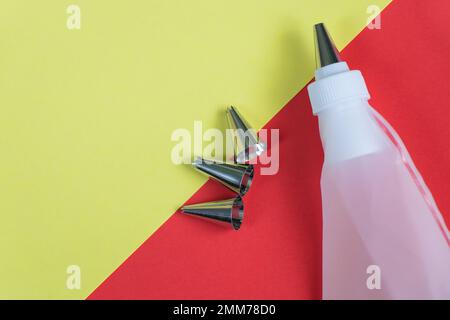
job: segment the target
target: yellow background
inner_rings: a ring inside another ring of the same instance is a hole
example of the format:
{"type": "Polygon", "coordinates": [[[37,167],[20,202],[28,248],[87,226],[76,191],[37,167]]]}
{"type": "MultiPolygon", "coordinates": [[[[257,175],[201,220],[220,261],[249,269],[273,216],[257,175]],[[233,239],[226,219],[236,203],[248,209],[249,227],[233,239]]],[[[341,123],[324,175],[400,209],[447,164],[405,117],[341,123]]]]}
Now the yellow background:
{"type": "Polygon", "coordinates": [[[174,144],[169,137],[176,128],[193,129],[193,120],[203,120],[204,129],[210,127],[225,128],[224,107],[235,104],[257,128],[267,121],[312,78],[314,67],[312,24],[325,21],[340,49],[351,41],[367,22],[367,6],[374,4],[384,7],[389,0],[318,1],[312,0],[266,1],[262,0],[122,1],[1,0],[0,5],[0,298],[85,298],[199,187],[206,179],[184,166],[174,166],[169,159],[174,144]],[[82,274],[82,290],[67,290],[66,285],[66,267],[73,264],[80,265],[82,274]],[[81,9],[81,30],[67,30],[68,4],[78,4],[81,9]]]}

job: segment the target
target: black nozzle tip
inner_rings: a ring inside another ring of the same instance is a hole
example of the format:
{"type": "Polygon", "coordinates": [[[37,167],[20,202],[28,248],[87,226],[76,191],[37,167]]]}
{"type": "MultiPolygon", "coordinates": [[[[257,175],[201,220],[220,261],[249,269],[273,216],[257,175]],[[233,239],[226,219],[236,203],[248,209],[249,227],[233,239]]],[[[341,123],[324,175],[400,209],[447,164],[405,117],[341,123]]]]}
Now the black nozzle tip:
{"type": "Polygon", "coordinates": [[[319,23],[314,25],[314,34],[316,54],[316,65],[317,69],[334,63],[341,62],[338,50],[337,50],[335,45],[324,24],[325,23],[319,23]]]}

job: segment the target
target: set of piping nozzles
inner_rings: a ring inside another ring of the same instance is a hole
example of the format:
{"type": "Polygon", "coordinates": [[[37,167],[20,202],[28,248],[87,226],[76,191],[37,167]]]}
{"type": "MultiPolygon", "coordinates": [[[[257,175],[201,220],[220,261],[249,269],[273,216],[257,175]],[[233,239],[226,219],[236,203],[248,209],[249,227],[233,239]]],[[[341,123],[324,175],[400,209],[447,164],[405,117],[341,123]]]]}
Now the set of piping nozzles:
{"type": "Polygon", "coordinates": [[[196,170],[221,183],[238,194],[234,198],[223,200],[183,206],[181,209],[183,213],[211,219],[231,224],[234,229],[238,230],[242,224],[244,213],[244,205],[242,197],[247,193],[251,185],[254,175],[254,167],[250,162],[263,153],[266,149],[266,144],[259,140],[255,131],[235,108],[232,106],[226,109],[227,118],[229,127],[233,136],[234,156],[233,162],[220,162],[201,158],[201,157],[195,159],[192,165],[196,170]]]}

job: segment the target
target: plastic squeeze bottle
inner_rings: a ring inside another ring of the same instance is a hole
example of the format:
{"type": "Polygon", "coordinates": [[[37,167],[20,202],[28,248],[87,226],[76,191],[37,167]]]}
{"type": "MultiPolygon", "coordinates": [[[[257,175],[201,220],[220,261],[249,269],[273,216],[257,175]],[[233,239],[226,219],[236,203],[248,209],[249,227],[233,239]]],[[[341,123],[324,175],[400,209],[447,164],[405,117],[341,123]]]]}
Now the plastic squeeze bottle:
{"type": "Polygon", "coordinates": [[[323,219],[323,299],[425,299],[450,298],[450,241],[449,231],[430,192],[416,168],[399,136],[383,117],[368,104],[370,96],[361,72],[356,70],[350,70],[346,62],[341,61],[338,52],[323,24],[318,24],[314,26],[315,34],[317,68],[314,81],[308,87],[313,113],[318,117],[320,134],[324,152],[324,161],[321,180],[323,219]]]}

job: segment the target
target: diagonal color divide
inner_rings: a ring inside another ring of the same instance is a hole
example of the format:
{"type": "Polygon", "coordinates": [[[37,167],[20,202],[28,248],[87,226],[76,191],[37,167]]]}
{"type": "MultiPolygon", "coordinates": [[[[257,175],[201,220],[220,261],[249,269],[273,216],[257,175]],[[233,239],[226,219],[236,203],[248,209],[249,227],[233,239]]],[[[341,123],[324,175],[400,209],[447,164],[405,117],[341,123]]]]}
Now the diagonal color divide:
{"type": "MultiPolygon", "coordinates": [[[[265,123],[311,79],[314,65],[311,25],[326,20],[340,49],[350,42],[366,23],[368,6],[374,4],[384,7],[389,0],[319,1],[314,0],[273,2],[253,0],[243,2],[235,0],[218,3],[204,0],[192,1],[78,1],[82,21],[80,30],[67,30],[66,25],[68,2],[14,0],[2,2],[0,13],[1,46],[0,71],[0,211],[2,219],[0,226],[0,250],[2,254],[0,268],[0,298],[85,298],[110,274],[190,196],[204,183],[205,179],[186,167],[173,165],[170,160],[172,130],[179,128],[192,129],[193,120],[202,120],[205,126],[224,128],[223,108],[230,103],[237,105],[259,127],[265,123]],[[66,269],[70,264],[81,267],[81,290],[67,290],[66,285],[66,269]]],[[[250,219],[247,228],[253,228],[250,219]]]]}
{"type": "MultiPolygon", "coordinates": [[[[322,161],[322,156],[316,121],[312,116],[306,90],[304,89],[267,123],[266,128],[280,128],[281,136],[280,144],[281,154],[280,172],[275,176],[258,176],[245,200],[246,215],[242,229],[238,232],[176,213],[164,224],[98,288],[91,294],[90,299],[298,299],[321,297],[321,213],[319,181],[322,161]]],[[[448,140],[450,136],[448,100],[450,93],[446,88],[450,67],[447,62],[449,49],[448,44],[437,40],[450,38],[450,31],[446,26],[446,13],[450,8],[447,0],[431,2],[394,1],[382,14],[382,30],[364,30],[342,53],[352,68],[363,70],[372,96],[371,102],[386,117],[402,136],[448,222],[450,222],[450,177],[448,140]],[[404,55],[406,42],[409,55],[404,55]]],[[[224,198],[230,194],[215,182],[209,181],[187,202],[196,202],[224,198]]]]}

